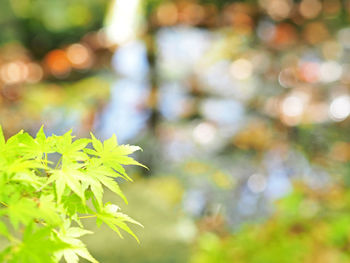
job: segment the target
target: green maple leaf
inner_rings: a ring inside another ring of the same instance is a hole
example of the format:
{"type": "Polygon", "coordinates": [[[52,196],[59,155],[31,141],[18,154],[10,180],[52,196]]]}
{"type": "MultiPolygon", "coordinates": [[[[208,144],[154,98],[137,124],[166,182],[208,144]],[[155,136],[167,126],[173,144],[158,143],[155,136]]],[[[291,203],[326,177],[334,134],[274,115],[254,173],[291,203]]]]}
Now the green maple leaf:
{"type": "Polygon", "coordinates": [[[23,173],[31,174],[34,169],[45,169],[46,167],[44,164],[37,160],[29,160],[22,158],[18,158],[14,160],[7,165],[6,170],[8,174],[23,173]]]}
{"type": "Polygon", "coordinates": [[[112,170],[107,168],[103,166],[98,166],[100,167],[95,167],[91,168],[91,167],[86,171],[86,175],[88,176],[85,182],[90,186],[91,190],[93,193],[99,204],[102,204],[103,187],[101,186],[103,185],[118,195],[123,199],[126,204],[128,203],[126,198],[115,179],[113,178],[117,177],[121,176],[120,175],[112,170]]]}
{"type": "Polygon", "coordinates": [[[19,172],[15,174],[11,177],[11,181],[19,183],[24,184],[30,185],[32,187],[36,190],[38,190],[43,186],[45,182],[45,178],[37,176],[34,171],[28,171],[24,172],[19,172]]]}
{"type": "Polygon", "coordinates": [[[74,136],[71,135],[71,131],[68,132],[61,136],[54,136],[55,142],[55,146],[58,153],[62,154],[62,158],[71,161],[83,161],[88,159],[88,156],[81,150],[83,149],[89,144],[91,140],[86,138],[82,139],[78,139],[73,142],[73,140],[74,136]]]}
{"type": "Polygon", "coordinates": [[[86,205],[82,203],[81,198],[79,197],[75,194],[70,194],[72,195],[62,197],[62,204],[65,210],[65,213],[70,217],[78,213],[87,213],[87,209],[86,205]]]}
{"type": "Polygon", "coordinates": [[[32,199],[26,198],[21,198],[18,200],[13,200],[13,202],[9,204],[7,208],[6,209],[7,214],[10,220],[10,221],[16,230],[18,227],[19,223],[24,223],[22,224],[27,225],[32,222],[37,214],[38,210],[37,205],[32,199]]]}
{"type": "Polygon", "coordinates": [[[113,230],[122,238],[124,238],[123,237],[119,229],[119,228],[125,231],[135,238],[138,243],[139,243],[139,239],[137,237],[129,227],[126,223],[130,223],[138,225],[142,227],[143,227],[140,223],[122,213],[118,212],[119,211],[119,207],[115,205],[108,203],[106,203],[102,210],[101,209],[97,215],[97,222],[99,226],[101,223],[105,223],[107,225],[113,230]]]}
{"type": "Polygon", "coordinates": [[[84,229],[81,219],[89,217],[96,217],[98,223],[105,223],[122,237],[120,229],[137,238],[129,227],[128,223],[141,225],[126,215],[118,212],[118,206],[107,203],[103,205],[103,198],[104,186],[119,196],[128,203],[116,180],[120,177],[132,181],[126,173],[123,165],[142,165],[127,155],[141,149],[137,146],[123,145],[118,145],[115,135],[102,143],[91,134],[92,139],[82,139],[74,140],[70,131],[61,136],[46,137],[42,126],[34,138],[27,133],[21,131],[6,141],[0,125],[0,235],[6,237],[8,241],[8,246],[0,252],[0,262],[13,263],[57,263],[60,259],[64,259],[69,263],[77,263],[80,257],[94,263],[98,263],[91,255],[84,244],[79,238],[92,232],[84,229]],[[60,154],[59,160],[54,169],[50,158],[60,154]],[[96,212],[87,204],[86,199],[91,200],[96,212]],[[69,227],[72,222],[76,222],[79,227],[69,227]],[[88,143],[92,143],[92,149],[87,149],[88,143]],[[5,221],[9,222],[14,227],[9,227],[5,221]],[[80,214],[89,214],[81,217],[80,214]]]}
{"type": "Polygon", "coordinates": [[[19,135],[19,146],[21,147],[21,151],[23,152],[25,157],[29,158],[42,159],[44,153],[50,153],[54,152],[54,151],[50,142],[46,137],[46,136],[43,130],[43,125],[36,134],[36,138],[34,138],[27,133],[22,133],[24,134],[19,135]]]}
{"type": "Polygon", "coordinates": [[[54,254],[58,251],[62,250],[70,246],[66,243],[58,239],[51,238],[52,229],[48,227],[43,227],[38,229],[34,229],[30,223],[29,225],[24,233],[22,243],[14,247],[13,246],[13,251],[17,251],[12,255],[12,258],[7,262],[10,263],[57,263],[54,254]]]}
{"type": "Polygon", "coordinates": [[[45,222],[53,226],[59,225],[62,221],[58,214],[58,209],[55,201],[54,200],[54,195],[50,194],[51,195],[42,195],[39,200],[39,206],[38,204],[39,214],[40,218],[44,219],[45,222]]]}
{"type": "Polygon", "coordinates": [[[65,190],[67,188],[71,190],[80,197],[83,201],[84,203],[85,199],[84,192],[81,181],[84,180],[84,175],[78,170],[76,170],[67,168],[65,169],[53,170],[51,175],[48,181],[48,183],[54,182],[55,184],[56,191],[57,197],[58,202],[61,202],[62,197],[65,190]]]}
{"type": "Polygon", "coordinates": [[[92,234],[92,232],[81,228],[75,227],[71,227],[58,232],[58,238],[70,246],[63,250],[56,253],[57,260],[60,260],[63,256],[67,263],[77,263],[79,260],[79,256],[93,263],[98,263],[98,261],[90,254],[85,245],[82,241],[77,238],[87,234],[92,234]]]}
{"type": "Polygon", "coordinates": [[[135,152],[142,149],[138,146],[124,145],[119,146],[115,134],[109,140],[105,140],[103,144],[95,138],[95,137],[91,132],[92,144],[95,149],[87,149],[85,150],[88,154],[99,157],[99,160],[105,167],[109,167],[113,169],[123,176],[128,182],[133,180],[126,174],[125,170],[122,165],[136,165],[141,166],[147,169],[147,167],[136,161],[132,158],[127,156],[127,155],[135,152]]]}

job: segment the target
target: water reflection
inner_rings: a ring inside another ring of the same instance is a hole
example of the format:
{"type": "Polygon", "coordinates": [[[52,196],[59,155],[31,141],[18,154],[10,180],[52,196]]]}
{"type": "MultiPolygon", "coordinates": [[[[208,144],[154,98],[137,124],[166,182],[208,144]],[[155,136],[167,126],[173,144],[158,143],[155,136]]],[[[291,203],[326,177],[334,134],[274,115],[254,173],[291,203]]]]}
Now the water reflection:
{"type": "MultiPolygon", "coordinates": [[[[288,53],[282,60],[283,69],[276,68],[270,53],[266,50],[245,52],[243,56],[236,54],[232,60],[227,57],[212,59],[216,49],[221,49],[222,38],[227,36],[205,30],[180,26],[161,28],[156,35],[157,52],[156,61],[156,72],[158,108],[161,115],[155,131],[159,138],[162,159],[170,162],[167,168],[158,167],[172,173],[174,166],[181,164],[188,159],[197,159],[224,167],[228,175],[219,176],[216,172],[205,181],[197,182],[204,179],[191,179],[183,201],[183,209],[194,216],[205,215],[217,204],[221,204],[232,227],[248,218],[255,218],[269,213],[272,201],[282,197],[291,191],[292,187],[290,177],[299,178],[310,184],[319,185],[313,180],[314,169],[299,152],[293,150],[283,141],[273,141],[281,137],[269,128],[269,122],[261,119],[257,120],[249,102],[259,93],[269,97],[272,105],[267,107],[269,115],[279,119],[287,126],[296,126],[304,122],[325,122],[328,117],[327,105],[313,100],[311,88],[300,84],[332,83],[339,80],[343,73],[343,67],[335,60],[323,60],[311,49],[302,50],[299,57],[288,53]],[[233,145],[243,151],[255,150],[261,153],[262,161],[258,161],[247,154],[238,158],[235,150],[227,155],[227,145],[233,145]],[[233,181],[236,189],[226,192],[222,191],[233,181]],[[278,81],[286,92],[277,91],[274,85],[278,81]],[[187,118],[186,124],[180,122],[187,118]]],[[[151,112],[146,100],[150,97],[149,69],[146,46],[142,41],[131,41],[119,47],[113,56],[112,65],[117,75],[113,85],[111,100],[105,109],[97,126],[104,138],[116,132],[120,142],[131,141],[147,130],[147,125],[151,112]]],[[[329,113],[332,119],[343,120],[349,115],[347,96],[336,97],[331,103],[329,113]]],[[[263,31],[276,26],[272,23],[260,24],[263,31]]],[[[233,37],[233,42],[237,47],[243,44],[242,40],[233,37]]],[[[328,177],[328,173],[320,169],[316,173],[328,177]]],[[[330,54],[329,47],[325,47],[325,53],[330,54]]],[[[286,14],[275,14],[278,18],[286,14]]]]}
{"type": "Polygon", "coordinates": [[[151,112],[147,108],[147,99],[149,95],[148,68],[146,48],[142,42],[135,41],[127,44],[119,48],[113,56],[112,61],[112,66],[117,74],[117,78],[114,82],[111,87],[112,92],[110,101],[104,110],[101,117],[100,123],[97,124],[99,131],[104,138],[108,138],[114,133],[116,134],[120,143],[124,143],[129,140],[135,137],[141,130],[145,128],[147,120],[151,112]]]}

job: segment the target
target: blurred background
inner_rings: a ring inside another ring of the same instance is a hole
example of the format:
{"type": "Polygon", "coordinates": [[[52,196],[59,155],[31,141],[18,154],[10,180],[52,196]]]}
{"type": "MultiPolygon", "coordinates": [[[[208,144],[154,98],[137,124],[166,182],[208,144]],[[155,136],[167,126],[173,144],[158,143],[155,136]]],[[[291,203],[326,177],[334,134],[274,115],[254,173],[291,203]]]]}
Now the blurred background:
{"type": "MultiPolygon", "coordinates": [[[[117,133],[119,142],[139,145],[145,150],[134,157],[149,167],[150,171],[127,168],[136,182],[121,185],[130,203],[126,207],[119,198],[115,200],[129,214],[144,225],[144,229],[133,228],[141,240],[141,246],[127,236],[122,240],[106,228],[95,229],[97,234],[84,238],[93,255],[103,263],[121,262],[144,263],[207,263],[246,262],[251,263],[350,262],[350,92],[350,0],[172,0],[1,0],[0,8],[0,122],[7,137],[23,129],[34,134],[43,123],[48,134],[61,134],[72,128],[77,136],[87,136],[91,130],[102,140],[117,133]]],[[[116,198],[107,193],[106,201],[116,198]]],[[[86,226],[95,223],[86,218],[86,226]]]]}

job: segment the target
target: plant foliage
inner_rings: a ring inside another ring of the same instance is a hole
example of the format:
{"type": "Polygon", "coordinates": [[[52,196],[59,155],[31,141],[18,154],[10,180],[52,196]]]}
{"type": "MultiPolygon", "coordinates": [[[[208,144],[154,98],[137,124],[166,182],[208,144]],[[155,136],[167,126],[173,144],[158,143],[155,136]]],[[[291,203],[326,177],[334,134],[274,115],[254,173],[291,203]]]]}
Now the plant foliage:
{"type": "Polygon", "coordinates": [[[141,149],[137,146],[123,145],[118,145],[115,135],[102,143],[91,134],[91,139],[86,138],[74,140],[70,131],[61,136],[54,135],[47,137],[41,127],[35,138],[22,131],[5,141],[3,133],[0,126],[0,235],[6,239],[6,246],[0,253],[0,262],[17,263],[49,263],[59,262],[63,257],[67,263],[77,263],[80,257],[92,262],[98,262],[88,251],[85,245],[79,238],[84,235],[93,233],[83,227],[81,220],[87,218],[95,218],[97,225],[105,224],[122,237],[121,230],[125,231],[137,239],[127,223],[142,225],[121,212],[117,205],[103,202],[103,196],[104,188],[108,188],[127,202],[116,180],[120,178],[128,181],[132,181],[122,165],[142,165],[127,155],[141,149]]]}

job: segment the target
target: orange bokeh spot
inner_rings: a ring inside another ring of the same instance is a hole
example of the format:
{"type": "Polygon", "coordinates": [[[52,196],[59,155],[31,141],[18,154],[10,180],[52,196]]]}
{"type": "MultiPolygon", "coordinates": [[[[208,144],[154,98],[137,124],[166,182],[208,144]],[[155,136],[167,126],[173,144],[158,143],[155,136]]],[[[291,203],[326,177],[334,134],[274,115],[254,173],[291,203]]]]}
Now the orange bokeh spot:
{"type": "Polygon", "coordinates": [[[315,82],[319,81],[319,66],[317,63],[309,62],[305,62],[307,63],[303,63],[300,67],[300,78],[306,82],[311,83],[315,83],[315,82]]]}
{"type": "Polygon", "coordinates": [[[58,49],[52,51],[48,53],[45,59],[46,64],[51,73],[57,77],[65,75],[69,73],[71,69],[71,65],[68,59],[66,53],[62,50],[58,50],[58,49]]]}
{"type": "Polygon", "coordinates": [[[178,19],[178,11],[176,5],[173,3],[166,3],[159,6],[156,13],[156,17],[159,24],[163,26],[168,26],[172,25],[176,23],[178,19]]]}
{"type": "Polygon", "coordinates": [[[294,26],[290,24],[286,23],[281,23],[276,26],[276,29],[274,37],[272,43],[273,45],[278,47],[283,48],[287,47],[296,43],[298,36],[297,32],[294,26]]]}
{"type": "Polygon", "coordinates": [[[180,10],[179,16],[179,20],[185,23],[186,24],[192,25],[196,25],[200,23],[203,19],[205,15],[205,11],[203,7],[200,5],[192,3],[188,3],[184,2],[185,3],[180,10]]]}
{"type": "Polygon", "coordinates": [[[340,0],[324,0],[323,3],[323,12],[327,15],[337,15],[341,10],[342,4],[340,0]]]}
{"type": "Polygon", "coordinates": [[[90,50],[85,46],[81,44],[75,43],[77,44],[73,44],[67,48],[66,52],[67,56],[68,59],[73,66],[74,67],[80,69],[84,69],[90,67],[92,62],[91,57],[90,50]]]}
{"type": "Polygon", "coordinates": [[[311,22],[313,23],[309,23],[304,29],[303,34],[304,39],[310,44],[316,44],[320,43],[324,41],[329,37],[329,33],[328,29],[324,23],[322,22],[311,22]]]}

